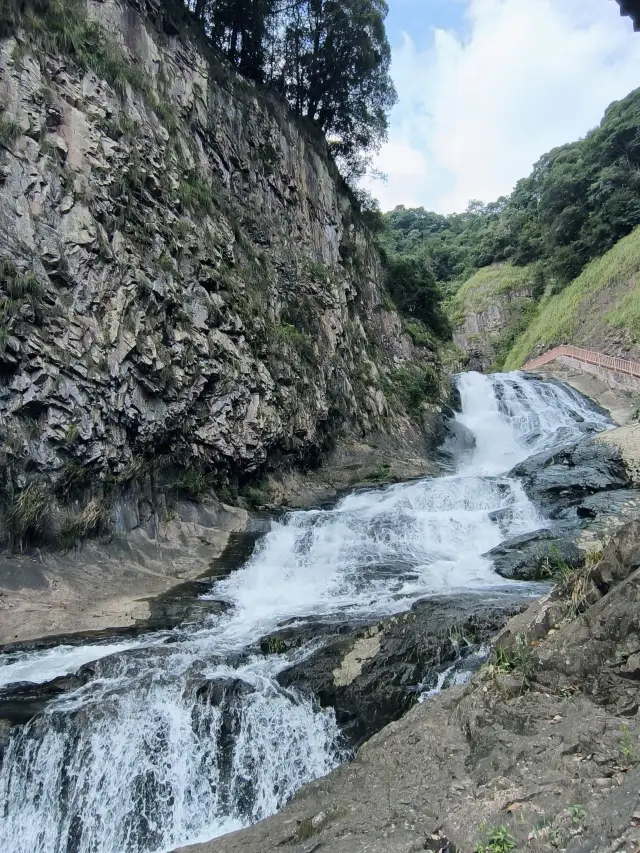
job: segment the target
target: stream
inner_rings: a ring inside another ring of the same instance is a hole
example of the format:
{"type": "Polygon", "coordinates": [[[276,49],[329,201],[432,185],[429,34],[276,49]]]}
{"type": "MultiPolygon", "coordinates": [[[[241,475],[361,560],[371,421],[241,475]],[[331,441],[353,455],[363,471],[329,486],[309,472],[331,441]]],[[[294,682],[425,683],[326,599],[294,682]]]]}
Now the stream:
{"type": "Polygon", "coordinates": [[[546,525],[518,482],[505,474],[532,454],[612,426],[609,420],[570,388],[515,373],[489,376],[466,372],[456,379],[463,407],[446,447],[455,460],[455,474],[350,493],[331,509],[291,512],[273,522],[244,566],[212,584],[205,597],[225,603],[224,610],[195,624],[121,640],[0,655],[0,687],[26,681],[41,684],[90,666],[88,682],[56,698],[26,725],[14,728],[0,768],[0,850],[9,853],[164,853],[184,844],[207,840],[254,822],[277,811],[299,787],[349,759],[332,709],[321,709],[313,698],[278,684],[277,673],[311,655],[322,641],[321,636],[288,653],[261,654],[258,642],[283,624],[311,619],[370,621],[409,609],[414,602],[427,597],[473,592],[495,596],[513,589],[513,583],[499,577],[484,554],[505,539],[546,525]],[[215,692],[226,691],[224,701],[210,701],[215,692]]]}

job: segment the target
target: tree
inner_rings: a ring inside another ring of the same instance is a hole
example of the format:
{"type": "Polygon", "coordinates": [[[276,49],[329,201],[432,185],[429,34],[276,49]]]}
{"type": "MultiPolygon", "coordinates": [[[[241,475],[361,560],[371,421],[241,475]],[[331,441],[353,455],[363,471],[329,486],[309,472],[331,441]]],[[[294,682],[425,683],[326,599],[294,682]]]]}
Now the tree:
{"type": "Polygon", "coordinates": [[[437,335],[445,337],[449,334],[448,324],[441,307],[442,297],[431,266],[425,257],[414,257],[397,255],[387,259],[387,286],[398,308],[402,313],[420,321],[437,335]]]}
{"type": "Polygon", "coordinates": [[[331,150],[348,176],[355,177],[362,173],[371,155],[386,138],[388,115],[397,97],[390,76],[391,53],[385,30],[386,0],[192,0],[194,10],[215,47],[244,74],[275,89],[283,95],[295,113],[309,120],[326,135],[331,150]]]}

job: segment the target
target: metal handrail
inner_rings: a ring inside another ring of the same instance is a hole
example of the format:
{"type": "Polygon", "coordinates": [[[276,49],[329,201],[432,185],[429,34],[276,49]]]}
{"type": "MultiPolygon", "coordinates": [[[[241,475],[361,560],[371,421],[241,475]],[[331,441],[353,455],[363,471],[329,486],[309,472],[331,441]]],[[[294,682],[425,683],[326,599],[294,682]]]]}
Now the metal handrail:
{"type": "Polygon", "coordinates": [[[526,362],[523,367],[524,370],[530,370],[554,360],[560,356],[567,356],[582,362],[599,366],[630,375],[640,377],[640,363],[635,362],[567,345],[562,345],[552,349],[538,357],[526,362]]]}

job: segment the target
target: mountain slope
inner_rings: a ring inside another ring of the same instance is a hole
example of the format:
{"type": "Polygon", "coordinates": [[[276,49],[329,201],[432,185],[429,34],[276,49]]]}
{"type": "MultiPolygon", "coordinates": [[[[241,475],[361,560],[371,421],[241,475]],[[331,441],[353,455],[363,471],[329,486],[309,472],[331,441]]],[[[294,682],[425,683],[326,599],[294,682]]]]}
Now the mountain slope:
{"type": "Polygon", "coordinates": [[[545,296],[540,303],[535,316],[526,331],[515,341],[504,362],[506,370],[518,368],[528,359],[551,347],[564,343],[591,349],[607,354],[627,357],[640,361],[640,290],[638,286],[640,271],[640,227],[620,241],[599,259],[592,261],[574,281],[559,294],[545,296]]]}

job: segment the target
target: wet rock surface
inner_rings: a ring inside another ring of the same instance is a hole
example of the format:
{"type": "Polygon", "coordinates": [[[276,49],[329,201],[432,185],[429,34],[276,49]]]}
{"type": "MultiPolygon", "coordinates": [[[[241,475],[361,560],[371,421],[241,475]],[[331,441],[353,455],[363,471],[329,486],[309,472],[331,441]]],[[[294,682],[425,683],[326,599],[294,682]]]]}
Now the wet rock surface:
{"type": "Polygon", "coordinates": [[[9,731],[11,727],[27,723],[43,710],[49,703],[64,694],[75,690],[84,685],[88,679],[88,673],[60,677],[44,684],[36,684],[29,682],[20,682],[0,690],[0,743],[3,730],[9,731]]]}
{"type": "Polygon", "coordinates": [[[559,563],[570,566],[582,565],[584,555],[572,540],[561,536],[557,530],[542,529],[537,531],[508,539],[499,546],[483,555],[492,561],[495,571],[503,577],[521,581],[548,579],[555,573],[559,563]]]}
{"type": "Polygon", "coordinates": [[[640,841],[640,727],[638,708],[640,673],[640,521],[621,528],[595,568],[573,578],[583,586],[555,590],[512,619],[497,641],[505,649],[468,686],[452,688],[418,706],[371,738],[359,751],[354,762],[303,788],[283,812],[247,830],[188,849],[191,853],[262,853],[284,849],[306,851],[326,849],[336,853],[404,853],[450,845],[469,851],[489,842],[492,831],[503,826],[517,848],[548,853],[558,849],[609,852],[636,849],[640,841]],[[310,824],[316,827],[312,834],[300,831],[310,824]]]}
{"type": "Polygon", "coordinates": [[[555,451],[536,454],[513,468],[508,476],[520,478],[529,497],[553,518],[565,513],[568,507],[579,505],[586,497],[597,493],[630,487],[631,482],[619,449],[590,439],[555,451]]]}
{"type": "MultiPolygon", "coordinates": [[[[528,590],[492,600],[486,596],[460,596],[418,602],[409,612],[363,627],[321,625],[321,633],[337,635],[323,641],[322,647],[308,658],[283,671],[278,677],[279,683],[316,696],[321,705],[335,707],[337,719],[349,744],[355,747],[393,720],[398,719],[416,702],[421,693],[435,686],[438,674],[453,663],[470,655],[498,631],[510,616],[526,607],[532,592],[528,590]]],[[[302,631],[279,632],[261,642],[264,649],[279,650],[294,647],[309,629],[309,625],[302,631]]]]}

